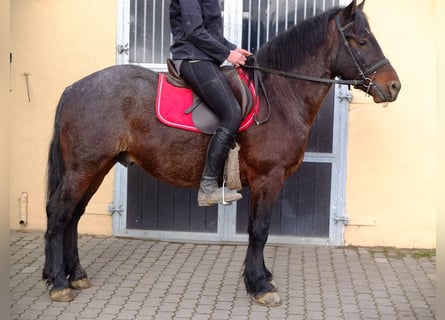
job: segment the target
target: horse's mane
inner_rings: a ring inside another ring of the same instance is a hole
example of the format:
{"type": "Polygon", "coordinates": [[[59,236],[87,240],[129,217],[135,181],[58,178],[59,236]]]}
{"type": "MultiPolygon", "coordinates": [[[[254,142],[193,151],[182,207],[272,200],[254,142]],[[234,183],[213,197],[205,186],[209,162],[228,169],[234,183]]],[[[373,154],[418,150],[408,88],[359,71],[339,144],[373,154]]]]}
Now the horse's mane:
{"type": "MultiPolygon", "coordinates": [[[[299,66],[304,62],[306,56],[310,55],[325,42],[328,29],[328,23],[342,8],[333,8],[317,16],[307,19],[279,34],[262,46],[256,54],[259,65],[273,69],[286,71],[299,66]]],[[[363,26],[367,24],[365,16],[361,10],[357,10],[354,21],[354,32],[360,30],[363,26]]]]}

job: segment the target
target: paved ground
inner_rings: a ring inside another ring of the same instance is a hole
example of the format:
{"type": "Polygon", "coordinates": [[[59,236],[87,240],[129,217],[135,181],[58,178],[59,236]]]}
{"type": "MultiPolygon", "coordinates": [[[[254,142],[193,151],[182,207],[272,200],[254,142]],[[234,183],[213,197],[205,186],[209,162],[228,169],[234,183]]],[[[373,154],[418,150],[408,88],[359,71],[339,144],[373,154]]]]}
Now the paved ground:
{"type": "Polygon", "coordinates": [[[43,263],[43,233],[25,233],[10,231],[10,265],[11,319],[55,319],[59,320],[88,319],[108,320],[115,319],[233,319],[277,319],[349,319],[353,320],[362,319],[435,319],[435,256],[429,251],[410,251],[357,248],[342,248],[311,246],[268,246],[266,250],[266,262],[275,276],[283,302],[280,307],[268,308],[258,305],[246,294],[241,276],[246,245],[215,245],[170,243],[166,242],[105,237],[80,236],[79,243],[81,260],[91,279],[94,287],[76,293],[76,299],[69,303],[55,303],[50,301],[46,286],[41,280],[41,271],[43,263]]]}

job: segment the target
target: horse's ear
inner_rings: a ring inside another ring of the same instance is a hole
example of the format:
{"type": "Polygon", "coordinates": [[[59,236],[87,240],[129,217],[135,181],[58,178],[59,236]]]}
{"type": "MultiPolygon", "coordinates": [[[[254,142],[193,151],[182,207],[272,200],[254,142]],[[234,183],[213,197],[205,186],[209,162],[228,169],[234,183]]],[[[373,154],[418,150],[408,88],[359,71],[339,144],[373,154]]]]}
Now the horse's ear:
{"type": "MultiPolygon", "coordinates": [[[[355,14],[357,6],[356,4],[356,0],[353,0],[348,6],[343,9],[343,22],[345,23],[350,21],[354,19],[353,18],[355,14]]],[[[363,5],[364,1],[363,1],[361,5],[363,5]]]]}
{"type": "Polygon", "coordinates": [[[358,6],[357,4],[357,8],[363,11],[363,10],[365,4],[365,0],[363,0],[358,6]]]}

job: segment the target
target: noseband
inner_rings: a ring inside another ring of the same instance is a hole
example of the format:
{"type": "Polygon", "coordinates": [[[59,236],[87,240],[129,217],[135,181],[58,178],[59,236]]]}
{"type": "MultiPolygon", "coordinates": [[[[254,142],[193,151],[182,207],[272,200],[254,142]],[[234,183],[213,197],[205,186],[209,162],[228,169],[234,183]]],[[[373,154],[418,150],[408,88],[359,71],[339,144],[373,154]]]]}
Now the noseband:
{"type": "Polygon", "coordinates": [[[354,85],[355,88],[361,85],[365,88],[365,93],[369,94],[370,87],[375,86],[379,94],[384,98],[384,96],[380,89],[373,81],[376,73],[378,69],[385,65],[389,63],[389,60],[385,58],[373,65],[372,67],[368,68],[361,63],[356,55],[351,48],[351,47],[345,36],[344,31],[347,28],[353,23],[352,21],[347,24],[343,27],[341,25],[338,17],[336,17],[336,25],[342,41],[357,69],[359,75],[362,79],[360,84],[354,85]]]}

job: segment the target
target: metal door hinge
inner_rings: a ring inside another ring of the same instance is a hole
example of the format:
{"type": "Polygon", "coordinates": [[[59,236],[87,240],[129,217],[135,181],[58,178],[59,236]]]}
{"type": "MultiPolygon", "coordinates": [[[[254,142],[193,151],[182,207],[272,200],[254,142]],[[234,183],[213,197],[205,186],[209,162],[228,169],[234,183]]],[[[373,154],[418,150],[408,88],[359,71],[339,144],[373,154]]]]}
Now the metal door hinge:
{"type": "Polygon", "coordinates": [[[111,203],[108,209],[109,211],[113,216],[115,213],[119,213],[117,214],[122,215],[123,211],[124,211],[122,205],[116,206],[116,205],[112,203],[112,205],[111,203]]]}
{"type": "Polygon", "coordinates": [[[119,45],[117,46],[117,50],[118,54],[123,54],[124,52],[127,56],[129,53],[129,44],[127,43],[124,45],[119,45]]]}
{"type": "Polygon", "coordinates": [[[343,100],[347,100],[347,102],[351,102],[353,97],[352,93],[346,88],[340,88],[340,90],[338,92],[337,96],[341,103],[343,100]]]}
{"type": "Polygon", "coordinates": [[[349,223],[349,217],[345,214],[341,215],[336,215],[334,218],[335,223],[342,222],[346,225],[349,223]]]}

